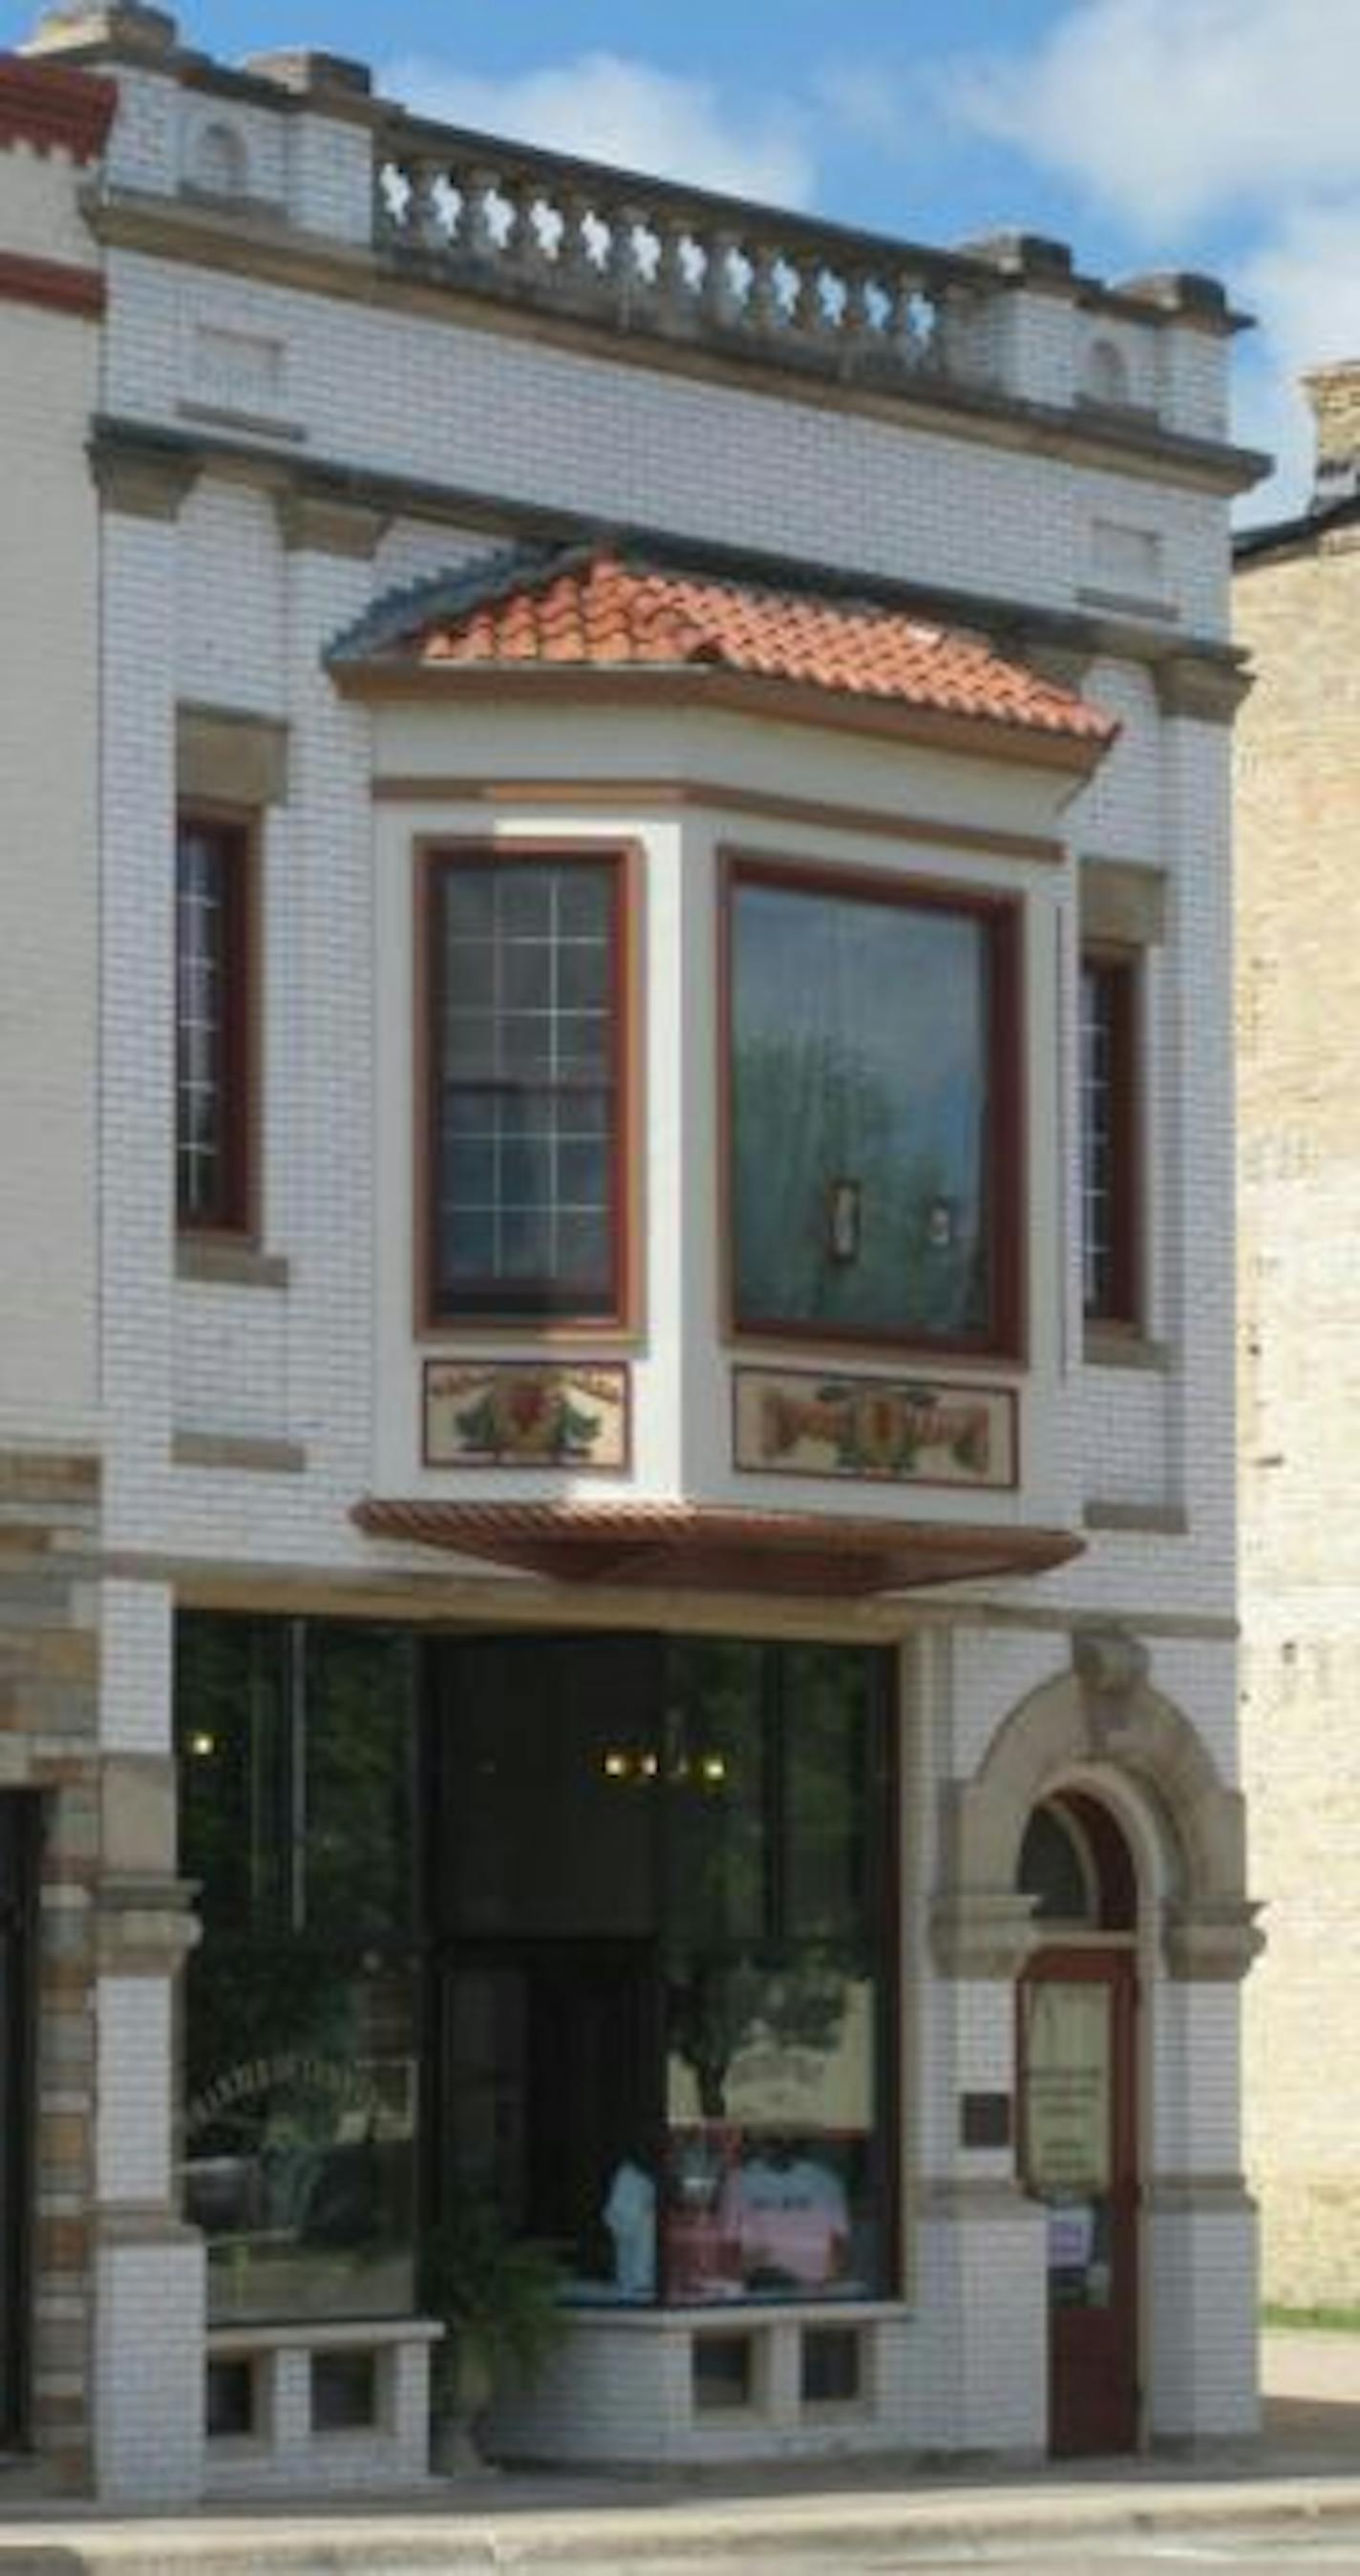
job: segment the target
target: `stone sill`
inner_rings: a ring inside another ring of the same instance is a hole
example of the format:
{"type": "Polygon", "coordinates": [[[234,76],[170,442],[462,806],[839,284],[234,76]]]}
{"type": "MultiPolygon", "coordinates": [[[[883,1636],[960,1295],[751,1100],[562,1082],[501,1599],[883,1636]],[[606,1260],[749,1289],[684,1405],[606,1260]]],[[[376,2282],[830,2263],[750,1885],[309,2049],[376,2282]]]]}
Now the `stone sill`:
{"type": "Polygon", "coordinates": [[[616,2327],[675,2336],[696,2332],[759,2332],[784,2323],[801,2327],[823,2325],[850,2327],[910,2321],[914,2311],[901,2300],[842,2298],[835,2299],[695,2302],[683,2306],[595,2305],[574,2306],[569,2300],[562,2301],[563,2314],[572,2328],[581,2327],[594,2332],[616,2327]]]}
{"type": "Polygon", "coordinates": [[[255,1288],[287,1289],[290,1283],[290,1266],[286,1257],[268,1254],[247,1242],[225,1237],[183,1234],[178,1238],[176,1252],[176,1275],[181,1280],[203,1284],[222,1284],[255,1288]]]}
{"type": "Polygon", "coordinates": [[[1145,1337],[1135,1327],[1096,1322],[1085,1325],[1083,1359],[1087,1367],[1138,1370],[1167,1374],[1172,1366],[1172,1352],[1166,1343],[1145,1337]]]}
{"type": "MultiPolygon", "coordinates": [[[[296,2323],[210,2324],[207,2330],[207,2349],[211,2359],[283,2350],[331,2351],[424,2343],[431,2346],[443,2339],[445,2328],[439,2321],[423,2317],[385,2318],[366,2320],[300,2320],[296,2323]]],[[[370,2438],[372,2428],[362,2428],[370,2438]]]]}

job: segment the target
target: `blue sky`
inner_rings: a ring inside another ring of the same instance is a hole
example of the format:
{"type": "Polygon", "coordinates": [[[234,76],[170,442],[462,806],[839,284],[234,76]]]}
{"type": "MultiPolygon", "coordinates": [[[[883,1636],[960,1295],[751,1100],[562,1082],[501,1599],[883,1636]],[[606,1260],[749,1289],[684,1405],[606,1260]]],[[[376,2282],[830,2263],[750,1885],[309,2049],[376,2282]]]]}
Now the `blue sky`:
{"type": "MultiPolygon", "coordinates": [[[[1275,516],[1305,499],[1312,441],[1296,382],[1301,367],[1360,351],[1360,0],[776,0],[631,0],[386,0],[380,12],[352,0],[183,0],[183,38],[230,62],[268,45],[308,44],[370,61],[384,90],[432,113],[940,244],[1001,227],[1053,233],[1070,241],[1083,268],[1114,276],[1165,265],[1211,269],[1262,325],[1238,347],[1237,435],[1280,453],[1281,472],[1250,512],[1275,516]]],[[[0,0],[0,46],[21,40],[37,5],[0,0]]]]}

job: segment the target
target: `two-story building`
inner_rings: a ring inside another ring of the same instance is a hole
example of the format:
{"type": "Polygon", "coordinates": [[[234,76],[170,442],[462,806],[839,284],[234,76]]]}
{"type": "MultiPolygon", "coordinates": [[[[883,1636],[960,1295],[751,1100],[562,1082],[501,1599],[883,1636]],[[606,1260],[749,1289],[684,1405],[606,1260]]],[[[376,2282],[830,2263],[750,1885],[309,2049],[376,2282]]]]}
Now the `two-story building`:
{"type": "Polygon", "coordinates": [[[1253,2220],[1238,2166],[1238,1983],[1255,1945],[1235,1776],[1228,743],[1242,679],[1227,633],[1227,504],[1258,464],[1228,442],[1224,297],[1193,275],[1102,284],[1037,237],[932,251],[427,124],[374,96],[363,67],[316,53],[209,62],[158,9],[55,9],[0,71],[0,523],[9,564],[0,965],[0,1992],[4,2021],[0,2430],[55,2477],[141,2498],[399,2482],[423,2467],[428,2346],[419,2253],[430,2226],[484,2206],[557,2253],[569,2331],[542,2378],[497,2406],[502,2456],[609,2464],[986,2450],[1021,2455],[1241,2435],[1255,2413],[1253,2220]]]}

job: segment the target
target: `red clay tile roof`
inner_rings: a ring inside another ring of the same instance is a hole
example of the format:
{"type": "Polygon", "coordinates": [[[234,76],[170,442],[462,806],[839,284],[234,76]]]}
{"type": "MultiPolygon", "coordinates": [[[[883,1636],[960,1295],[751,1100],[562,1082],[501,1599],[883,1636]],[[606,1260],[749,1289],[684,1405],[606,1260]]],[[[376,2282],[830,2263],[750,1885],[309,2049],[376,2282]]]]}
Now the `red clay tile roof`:
{"type": "Polygon", "coordinates": [[[1103,748],[1119,730],[1112,719],[1067,688],[1005,658],[977,640],[892,609],[640,565],[603,551],[535,570],[408,632],[399,658],[426,668],[455,665],[671,670],[707,667],[955,718],[975,719],[1103,748]]]}

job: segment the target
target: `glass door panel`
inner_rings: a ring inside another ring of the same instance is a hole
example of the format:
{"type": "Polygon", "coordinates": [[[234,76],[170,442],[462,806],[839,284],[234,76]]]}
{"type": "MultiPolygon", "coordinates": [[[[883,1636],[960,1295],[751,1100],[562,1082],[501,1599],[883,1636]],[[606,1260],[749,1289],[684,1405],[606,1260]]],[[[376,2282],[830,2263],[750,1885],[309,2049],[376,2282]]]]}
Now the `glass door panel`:
{"type": "Polygon", "coordinates": [[[1052,2448],[1062,2454],[1127,2449],[1136,2441],[1136,2187],[1134,2153],[1132,2011],[1135,1984],[1128,1952],[1043,1953],[1021,1984],[1022,2153],[1025,2188],[1046,2207],[1052,2448]]]}

